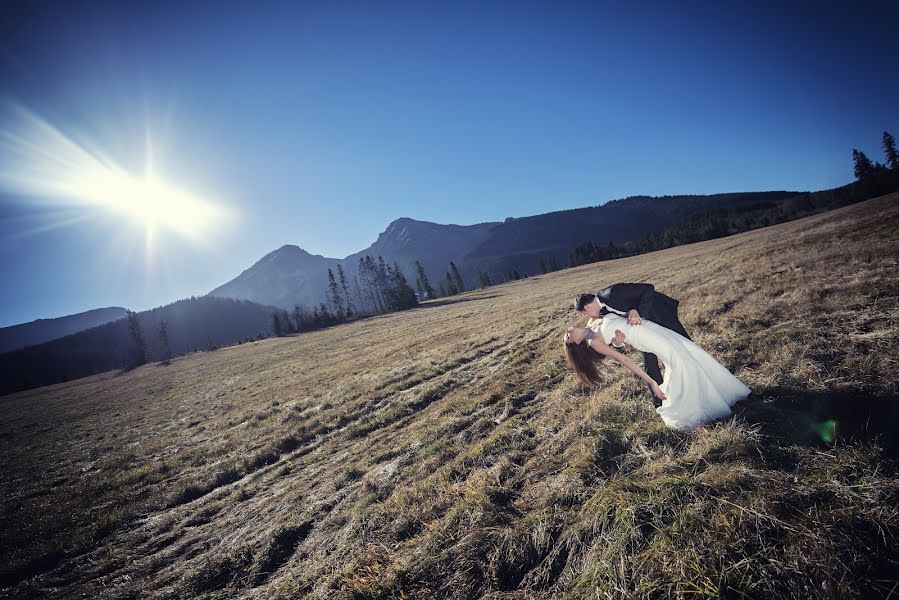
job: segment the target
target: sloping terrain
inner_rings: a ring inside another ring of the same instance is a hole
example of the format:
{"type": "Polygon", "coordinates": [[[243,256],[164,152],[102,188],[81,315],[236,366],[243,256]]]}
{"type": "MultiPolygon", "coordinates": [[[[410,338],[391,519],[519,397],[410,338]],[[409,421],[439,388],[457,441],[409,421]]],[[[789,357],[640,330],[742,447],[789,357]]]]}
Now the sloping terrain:
{"type": "Polygon", "coordinates": [[[896,477],[897,382],[896,340],[899,335],[899,195],[895,194],[831,212],[718,240],[562,271],[426,303],[418,308],[289,338],[271,339],[145,366],[125,374],[110,373],[0,399],[2,583],[15,597],[474,598],[628,598],[632,597],[821,598],[884,596],[899,588],[899,481],[896,477]],[[618,281],[649,281],[681,302],[681,318],[693,337],[755,391],[732,418],[687,434],[668,430],[657,417],[641,384],[624,368],[604,365],[607,385],[587,389],[566,369],[561,350],[563,327],[578,321],[570,308],[574,295],[618,281]]]}

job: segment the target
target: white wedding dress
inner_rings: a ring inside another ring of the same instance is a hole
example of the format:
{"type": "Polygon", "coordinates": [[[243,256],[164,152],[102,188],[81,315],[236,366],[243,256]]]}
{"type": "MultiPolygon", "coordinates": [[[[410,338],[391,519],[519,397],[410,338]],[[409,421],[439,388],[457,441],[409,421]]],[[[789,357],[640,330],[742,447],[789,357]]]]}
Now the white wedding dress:
{"type": "Polygon", "coordinates": [[[664,368],[663,383],[659,385],[666,398],[656,410],[667,425],[675,429],[688,430],[731,414],[730,407],[750,394],[751,390],[706,352],[693,342],[677,333],[651,321],[644,320],[641,325],[629,325],[626,319],[616,314],[606,314],[597,327],[594,319],[590,324],[603,338],[607,344],[611,341],[617,328],[624,333],[626,343],[638,350],[655,354],[664,368]]]}

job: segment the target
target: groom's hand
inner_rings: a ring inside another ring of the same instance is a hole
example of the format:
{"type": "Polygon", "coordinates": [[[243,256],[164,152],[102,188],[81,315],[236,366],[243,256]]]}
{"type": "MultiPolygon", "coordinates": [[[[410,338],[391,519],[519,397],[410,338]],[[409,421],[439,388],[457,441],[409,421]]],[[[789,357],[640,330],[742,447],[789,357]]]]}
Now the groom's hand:
{"type": "Polygon", "coordinates": [[[629,325],[639,325],[643,323],[643,320],[636,309],[631,309],[627,314],[627,321],[629,325]]]}
{"type": "Polygon", "coordinates": [[[625,336],[623,332],[619,330],[616,330],[614,336],[611,341],[611,345],[616,348],[622,348],[625,340],[625,336]]]}

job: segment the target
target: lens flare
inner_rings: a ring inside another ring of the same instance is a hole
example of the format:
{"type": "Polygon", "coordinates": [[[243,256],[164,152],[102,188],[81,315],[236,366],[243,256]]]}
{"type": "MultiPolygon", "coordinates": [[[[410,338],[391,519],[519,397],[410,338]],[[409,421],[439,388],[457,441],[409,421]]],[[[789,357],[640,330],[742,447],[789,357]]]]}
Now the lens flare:
{"type": "MultiPolygon", "coordinates": [[[[199,242],[218,228],[229,215],[226,210],[193,193],[167,182],[153,171],[151,138],[148,131],[145,147],[144,175],[134,176],[91,144],[81,142],[67,135],[33,112],[19,105],[8,105],[3,112],[3,126],[0,130],[0,190],[14,198],[29,199],[35,205],[45,205],[54,210],[61,207],[89,209],[100,208],[123,217],[144,227],[148,259],[152,250],[156,232],[171,231],[186,239],[199,242]]],[[[68,219],[73,224],[79,219],[68,219]]]]}

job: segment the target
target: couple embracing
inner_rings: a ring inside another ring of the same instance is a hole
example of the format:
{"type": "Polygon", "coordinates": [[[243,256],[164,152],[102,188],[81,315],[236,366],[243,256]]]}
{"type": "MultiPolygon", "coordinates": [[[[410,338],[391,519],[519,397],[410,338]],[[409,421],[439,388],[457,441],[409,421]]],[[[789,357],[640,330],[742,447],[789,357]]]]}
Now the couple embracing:
{"type": "Polygon", "coordinates": [[[617,283],[594,294],[580,294],[575,301],[575,308],[580,314],[589,318],[586,327],[568,327],[564,337],[564,349],[568,363],[585,383],[598,384],[601,380],[596,365],[607,357],[620,362],[648,385],[658,412],[667,426],[686,431],[731,414],[730,406],[750,395],[750,390],[724,367],[692,341],[677,315],[678,301],[656,291],[651,284],[617,283]],[[620,351],[625,343],[642,352],[644,365],[642,369],[631,359],[620,351]],[[663,378],[658,361],[665,365],[665,373],[663,378]]]}

